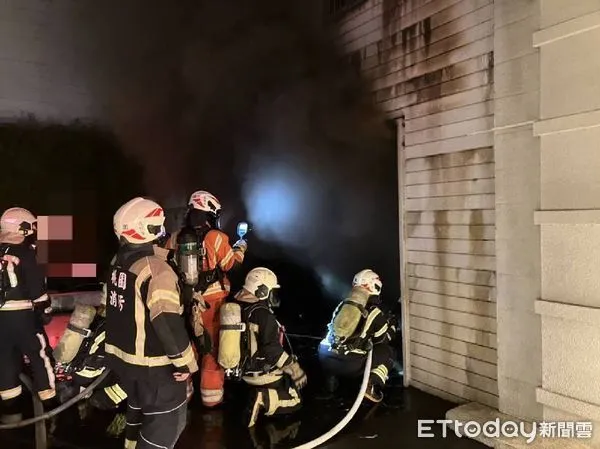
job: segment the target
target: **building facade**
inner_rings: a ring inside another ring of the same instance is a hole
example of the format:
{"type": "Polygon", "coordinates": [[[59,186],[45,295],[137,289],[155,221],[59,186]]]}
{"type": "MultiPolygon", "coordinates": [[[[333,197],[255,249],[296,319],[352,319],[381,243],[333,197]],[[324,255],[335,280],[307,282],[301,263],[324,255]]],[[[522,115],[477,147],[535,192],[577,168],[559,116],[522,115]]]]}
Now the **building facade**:
{"type": "MultiPolygon", "coordinates": [[[[600,219],[600,0],[325,0],[340,46],[371,84],[373,99],[399,127],[399,178],[405,383],[461,405],[449,415],[484,420],[500,414],[524,420],[591,421],[598,428],[600,421],[600,219]]],[[[98,118],[103,109],[90,100],[88,71],[80,56],[94,50],[69,26],[78,15],[79,2],[46,2],[35,0],[0,1],[0,120],[28,114],[66,121],[76,118],[98,118]]],[[[577,444],[600,445],[600,431],[591,439],[577,444]]],[[[555,447],[568,448],[571,443],[563,440],[555,447]]],[[[518,445],[516,440],[494,444],[518,445]]]]}
{"type": "MultiPolygon", "coordinates": [[[[399,131],[399,179],[406,384],[465,405],[448,414],[466,419],[482,419],[501,414],[529,421],[600,421],[600,388],[595,380],[600,372],[600,175],[600,52],[600,1],[590,0],[368,0],[349,2],[330,2],[330,12],[336,12],[335,23],[339,44],[370,82],[373,96],[389,118],[397,120],[399,131]]],[[[600,439],[600,433],[591,440],[576,442],[595,446],[600,439]]],[[[493,444],[519,445],[517,440],[493,444]]],[[[576,443],[562,440],[560,448],[576,443]]]]}

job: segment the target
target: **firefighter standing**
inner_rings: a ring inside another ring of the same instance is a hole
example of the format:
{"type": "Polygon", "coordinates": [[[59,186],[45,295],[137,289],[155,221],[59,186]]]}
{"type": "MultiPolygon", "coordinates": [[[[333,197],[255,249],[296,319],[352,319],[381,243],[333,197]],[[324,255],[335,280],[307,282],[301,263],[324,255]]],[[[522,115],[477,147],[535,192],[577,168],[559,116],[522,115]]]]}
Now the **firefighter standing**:
{"type": "Polygon", "coordinates": [[[49,355],[48,340],[43,328],[51,319],[51,303],[46,290],[46,280],[42,267],[37,263],[34,243],[37,223],[33,214],[25,209],[19,208],[12,208],[5,211],[0,218],[0,367],[0,397],[5,407],[5,415],[18,415],[19,401],[23,390],[19,380],[25,355],[28,359],[32,370],[34,386],[46,408],[50,408],[56,395],[52,361],[49,355]]]}
{"type": "Polygon", "coordinates": [[[202,332],[204,348],[197,348],[205,354],[202,359],[200,389],[203,404],[208,407],[214,407],[223,401],[224,372],[217,362],[219,330],[219,308],[230,292],[230,282],[225,274],[237,264],[242,264],[247,246],[247,241],[240,239],[231,247],[227,235],[220,230],[221,205],[215,196],[205,191],[197,191],[191,195],[183,229],[173,234],[167,242],[166,247],[179,253],[183,244],[190,241],[195,241],[201,253],[195,266],[182,266],[180,253],[176,257],[180,272],[184,275],[190,270],[195,271],[195,275],[187,276],[195,284],[193,296],[197,301],[199,312],[194,324],[194,333],[198,338],[202,332]]]}
{"type": "Polygon", "coordinates": [[[173,448],[186,424],[187,394],[187,382],[191,373],[196,372],[198,368],[182,317],[177,275],[166,261],[168,251],[154,245],[155,240],[164,233],[164,211],[155,201],[137,197],[123,205],[115,214],[113,222],[115,232],[121,244],[110,270],[110,278],[107,284],[106,311],[106,332],[105,349],[108,365],[117,375],[128,398],[127,421],[125,447],[138,449],[173,448]]]}
{"type": "Polygon", "coordinates": [[[301,400],[298,391],[306,385],[307,381],[306,375],[295,358],[289,355],[283,348],[280,337],[283,331],[274,314],[272,308],[280,305],[275,292],[279,287],[276,275],[267,268],[259,267],[251,270],[246,277],[242,290],[235,295],[235,300],[242,305],[242,318],[250,332],[248,345],[249,349],[248,359],[243,368],[243,380],[249,385],[254,387],[245,416],[245,423],[249,428],[254,426],[262,411],[268,416],[292,413],[301,407],[301,400]]]}
{"type": "Polygon", "coordinates": [[[319,345],[319,358],[326,372],[333,376],[350,377],[359,376],[363,371],[368,351],[372,348],[372,367],[365,397],[375,403],[382,401],[383,395],[381,389],[386,383],[394,362],[395,352],[389,343],[395,334],[395,327],[389,323],[387,318],[379,306],[382,283],[378,275],[370,269],[365,269],[356,274],[353,280],[353,287],[349,298],[342,302],[334,312],[327,336],[319,345]]]}

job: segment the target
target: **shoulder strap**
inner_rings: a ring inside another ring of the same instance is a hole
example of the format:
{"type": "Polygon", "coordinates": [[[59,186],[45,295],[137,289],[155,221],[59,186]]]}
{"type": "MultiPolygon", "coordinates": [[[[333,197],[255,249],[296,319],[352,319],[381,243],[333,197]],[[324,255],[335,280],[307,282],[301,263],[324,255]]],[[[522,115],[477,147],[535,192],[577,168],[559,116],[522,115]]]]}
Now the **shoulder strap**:
{"type": "Polygon", "coordinates": [[[349,305],[354,307],[358,309],[360,312],[363,318],[365,318],[368,316],[368,312],[366,308],[361,304],[349,299],[345,300],[344,300],[342,304],[345,305],[349,305]]]}
{"type": "Polygon", "coordinates": [[[268,308],[262,301],[258,301],[260,302],[254,303],[244,308],[243,309],[243,313],[245,314],[244,318],[245,320],[249,320],[251,316],[255,311],[260,309],[264,309],[268,310],[268,308]]]}
{"type": "Polygon", "coordinates": [[[362,329],[359,335],[361,339],[363,339],[367,337],[367,333],[373,322],[378,315],[382,313],[380,309],[376,308],[375,308],[368,312],[367,318],[364,321],[362,329]]]}

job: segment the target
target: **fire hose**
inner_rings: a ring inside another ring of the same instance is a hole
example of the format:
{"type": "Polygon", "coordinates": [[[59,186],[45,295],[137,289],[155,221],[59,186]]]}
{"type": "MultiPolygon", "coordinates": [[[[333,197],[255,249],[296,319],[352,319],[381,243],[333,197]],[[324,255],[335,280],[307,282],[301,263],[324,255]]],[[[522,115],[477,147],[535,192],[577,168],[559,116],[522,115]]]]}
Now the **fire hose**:
{"type": "MultiPolygon", "coordinates": [[[[41,415],[26,419],[16,423],[6,424],[0,425],[0,430],[7,430],[25,427],[41,421],[49,419],[57,415],[71,407],[92,392],[109,374],[110,370],[107,369],[99,376],[87,387],[75,396],[54,409],[41,415]]],[[[20,376],[22,382],[26,385],[28,389],[33,390],[29,379],[24,376],[20,376]]]]}
{"type": "MultiPolygon", "coordinates": [[[[351,408],[342,420],[326,433],[317,438],[292,449],[312,449],[324,443],[332,438],[340,432],[352,419],[354,417],[360,406],[367,389],[372,363],[372,350],[370,350],[367,357],[364,370],[362,382],[359,392],[351,408]]],[[[322,340],[322,337],[300,334],[294,334],[285,332],[286,337],[317,340],[322,340]]]]}
{"type": "MultiPolygon", "coordinates": [[[[362,382],[359,392],[351,408],[341,421],[337,423],[334,427],[324,434],[317,438],[292,449],[312,449],[324,443],[332,438],[340,432],[354,417],[360,406],[367,389],[372,362],[372,349],[368,354],[364,370],[362,382]]],[[[0,425],[0,430],[5,430],[21,428],[47,420],[57,415],[71,407],[92,392],[108,375],[110,371],[107,369],[87,387],[78,394],[56,408],[48,412],[16,423],[0,425]]],[[[30,380],[26,377],[22,375],[21,380],[29,390],[33,392],[33,387],[30,380]]],[[[44,442],[41,447],[45,447],[45,440],[44,442]]],[[[36,403],[37,407],[42,404],[36,403]]]]}
{"type": "Polygon", "coordinates": [[[372,349],[368,354],[365,366],[362,383],[358,394],[353,405],[344,418],[330,430],[316,439],[295,447],[292,449],[312,449],[324,443],[335,436],[337,434],[351,421],[360,406],[367,389],[368,383],[372,362],[372,349]]]}

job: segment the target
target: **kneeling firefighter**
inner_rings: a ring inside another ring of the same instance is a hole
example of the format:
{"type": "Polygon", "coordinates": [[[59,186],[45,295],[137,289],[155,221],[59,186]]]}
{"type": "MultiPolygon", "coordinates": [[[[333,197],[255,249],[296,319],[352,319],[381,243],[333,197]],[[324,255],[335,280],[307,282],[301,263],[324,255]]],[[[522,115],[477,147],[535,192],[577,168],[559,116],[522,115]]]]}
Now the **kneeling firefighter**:
{"type": "Polygon", "coordinates": [[[353,280],[350,296],[338,305],[328,326],[328,334],[319,346],[319,358],[324,369],[327,373],[334,376],[349,377],[360,376],[364,369],[367,354],[372,348],[372,367],[365,397],[373,402],[380,402],[383,398],[382,388],[387,381],[390,371],[393,367],[395,356],[395,352],[389,343],[394,337],[395,329],[379,306],[382,283],[378,275],[370,269],[365,269],[356,274],[353,280]]]}
{"type": "Polygon", "coordinates": [[[230,283],[225,273],[243,262],[247,244],[242,238],[230,247],[228,235],[220,230],[221,205],[215,196],[205,191],[197,191],[191,195],[185,220],[185,226],[170,237],[165,246],[169,249],[175,250],[175,259],[182,282],[182,290],[187,316],[191,316],[191,330],[196,338],[196,346],[199,352],[203,354],[201,369],[200,391],[203,404],[208,407],[215,407],[223,401],[224,372],[217,363],[219,330],[219,308],[230,292],[230,283]]]}
{"type": "Polygon", "coordinates": [[[107,282],[105,351],[107,355],[107,366],[117,374],[120,384],[127,395],[126,430],[125,447],[138,449],[173,448],[185,426],[188,394],[188,379],[198,368],[182,316],[177,275],[167,261],[168,251],[153,244],[164,232],[164,211],[160,205],[148,199],[137,197],[124,204],[114,215],[114,232],[119,239],[120,247],[110,268],[110,277],[107,282]]]}
{"type": "MultiPolygon", "coordinates": [[[[106,309],[104,305],[94,305],[81,302],[76,302],[67,327],[54,351],[54,356],[57,362],[55,369],[59,385],[68,384],[58,391],[62,402],[89,385],[106,370],[105,337],[106,337],[105,326],[106,309]],[[61,394],[61,390],[67,393],[61,394]]],[[[92,406],[104,410],[115,409],[128,397],[119,384],[116,375],[111,372],[96,388],[89,399],[92,406]]],[[[103,284],[103,296],[106,297],[106,284],[103,284]]]]}
{"type": "Polygon", "coordinates": [[[5,211],[0,218],[0,397],[6,416],[17,417],[19,412],[22,387],[18,377],[22,370],[24,357],[28,359],[32,371],[34,386],[46,409],[51,408],[55,405],[55,379],[52,360],[47,338],[43,326],[51,321],[51,303],[46,290],[46,279],[42,266],[37,263],[35,244],[37,221],[35,216],[24,208],[12,208],[5,211]]]}
{"type": "Polygon", "coordinates": [[[261,411],[267,416],[292,413],[301,407],[301,399],[298,391],[306,385],[307,377],[295,357],[290,356],[283,348],[283,330],[272,309],[279,306],[279,301],[276,296],[276,290],[280,288],[276,275],[267,268],[259,267],[253,269],[247,274],[243,288],[235,296],[235,301],[225,303],[221,309],[221,328],[219,354],[219,362],[227,373],[239,374],[248,385],[254,387],[245,416],[245,422],[249,428],[254,426],[261,411]]]}

